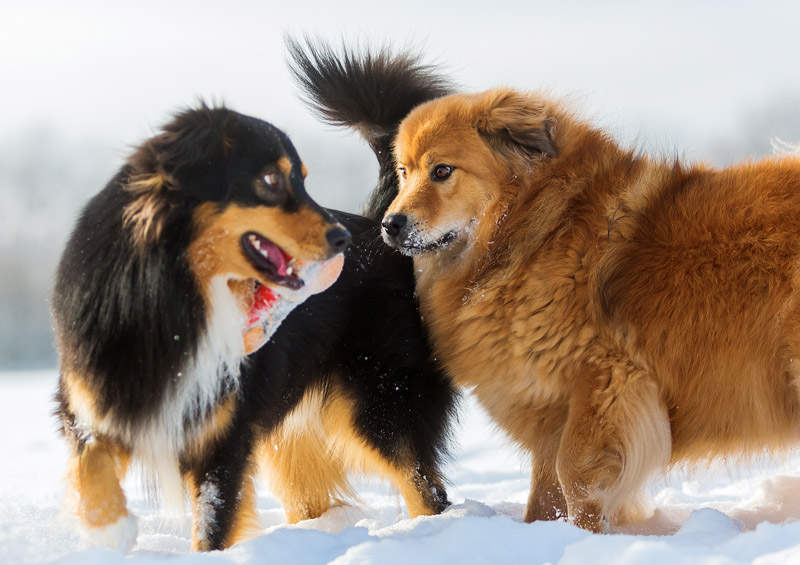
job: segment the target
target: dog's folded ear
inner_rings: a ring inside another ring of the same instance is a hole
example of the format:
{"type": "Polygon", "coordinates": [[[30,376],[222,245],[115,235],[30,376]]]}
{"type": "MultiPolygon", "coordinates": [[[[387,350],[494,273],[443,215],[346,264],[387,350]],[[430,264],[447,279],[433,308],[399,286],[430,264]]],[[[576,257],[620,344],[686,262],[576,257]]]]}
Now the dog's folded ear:
{"type": "Polygon", "coordinates": [[[546,108],[539,99],[513,90],[503,89],[487,93],[484,103],[479,105],[476,117],[475,126],[480,134],[485,137],[492,147],[509,157],[521,157],[528,159],[538,155],[553,157],[558,155],[551,136],[553,121],[546,108]]]}
{"type": "Polygon", "coordinates": [[[225,198],[227,160],[231,152],[231,138],[227,132],[232,125],[231,112],[223,107],[211,108],[203,103],[198,107],[186,110],[178,114],[162,128],[162,132],[141,145],[128,161],[139,186],[146,185],[160,189],[179,190],[203,200],[215,201],[225,198]]]}
{"type": "Polygon", "coordinates": [[[123,221],[128,228],[138,249],[143,250],[150,244],[158,240],[175,206],[188,201],[221,201],[227,196],[227,161],[232,151],[231,138],[226,134],[233,125],[232,112],[223,108],[210,108],[202,103],[198,108],[186,110],[178,114],[162,128],[162,132],[140,145],[129,158],[127,164],[127,175],[121,186],[134,197],[123,209],[123,221]]]}

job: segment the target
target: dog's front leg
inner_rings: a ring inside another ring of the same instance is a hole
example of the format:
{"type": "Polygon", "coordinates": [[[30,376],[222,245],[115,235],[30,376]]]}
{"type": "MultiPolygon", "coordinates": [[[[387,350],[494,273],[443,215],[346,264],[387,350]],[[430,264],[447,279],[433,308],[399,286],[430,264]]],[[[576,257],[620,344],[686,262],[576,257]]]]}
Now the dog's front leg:
{"type": "Polygon", "coordinates": [[[245,425],[233,425],[223,436],[215,440],[183,465],[188,468],[185,474],[189,494],[192,501],[193,516],[192,549],[196,551],[207,551],[227,548],[259,528],[255,510],[255,493],[251,474],[252,448],[252,435],[245,425]]]}
{"type": "Polygon", "coordinates": [[[567,505],[557,477],[556,463],[560,437],[560,429],[544,426],[544,429],[537,429],[537,436],[533,442],[531,487],[525,513],[524,520],[530,522],[541,520],[554,520],[567,517],[567,505]]]}
{"type": "Polygon", "coordinates": [[[118,442],[106,437],[94,434],[70,442],[73,451],[68,470],[69,482],[75,496],[76,512],[84,528],[82,535],[90,545],[101,545],[125,551],[129,550],[136,542],[137,530],[136,518],[127,510],[126,498],[120,483],[126,473],[130,457],[129,451],[118,442]]]}
{"type": "Polygon", "coordinates": [[[653,471],[668,465],[671,449],[671,435],[667,412],[656,385],[649,375],[620,356],[602,355],[586,365],[573,391],[566,425],[561,440],[557,458],[557,473],[567,504],[569,519],[582,528],[596,532],[604,531],[607,523],[618,524],[637,518],[639,496],[644,482],[653,471]]]}

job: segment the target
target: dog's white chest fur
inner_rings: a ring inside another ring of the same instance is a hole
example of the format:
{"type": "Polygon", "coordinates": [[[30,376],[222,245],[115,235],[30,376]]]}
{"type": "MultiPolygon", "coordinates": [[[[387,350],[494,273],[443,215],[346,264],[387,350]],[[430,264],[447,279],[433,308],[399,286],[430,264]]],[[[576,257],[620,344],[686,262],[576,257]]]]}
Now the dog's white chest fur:
{"type": "MultiPolygon", "coordinates": [[[[238,385],[241,365],[245,357],[242,329],[245,323],[245,316],[228,287],[226,277],[218,276],[211,280],[208,290],[208,312],[206,329],[199,342],[195,353],[175,377],[175,384],[162,400],[161,405],[147,424],[138,428],[131,438],[135,458],[140,460],[150,475],[154,472],[158,477],[157,489],[163,501],[169,505],[181,505],[183,500],[182,481],[178,471],[177,455],[183,453],[201,427],[202,421],[212,414],[223,394],[233,392],[238,385]]],[[[155,481],[151,480],[149,486],[155,487],[155,481]]],[[[178,341],[182,336],[173,336],[178,341]]]]}

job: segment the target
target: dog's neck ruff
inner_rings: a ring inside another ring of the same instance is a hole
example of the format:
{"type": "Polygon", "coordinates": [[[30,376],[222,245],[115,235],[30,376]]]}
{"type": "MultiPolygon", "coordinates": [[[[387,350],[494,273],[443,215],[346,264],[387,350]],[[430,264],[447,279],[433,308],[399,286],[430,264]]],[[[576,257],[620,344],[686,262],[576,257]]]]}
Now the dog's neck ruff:
{"type": "MultiPolygon", "coordinates": [[[[235,297],[229,290],[226,276],[216,276],[211,280],[207,290],[207,313],[206,326],[193,356],[173,377],[173,383],[156,411],[148,422],[132,431],[131,444],[134,456],[142,462],[147,489],[154,497],[158,496],[168,507],[182,508],[184,499],[183,486],[178,467],[178,456],[185,451],[203,430],[203,425],[213,414],[220,401],[238,389],[241,365],[246,355],[240,332],[246,320],[235,297]]],[[[180,341],[181,336],[177,335],[172,338],[180,341]]]]}

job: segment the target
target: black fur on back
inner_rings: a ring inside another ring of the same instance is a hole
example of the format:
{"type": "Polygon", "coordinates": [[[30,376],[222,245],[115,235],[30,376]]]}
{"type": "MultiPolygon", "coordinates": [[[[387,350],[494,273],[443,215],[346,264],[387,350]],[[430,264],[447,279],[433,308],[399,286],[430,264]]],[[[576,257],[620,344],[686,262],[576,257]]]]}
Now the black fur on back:
{"type": "MultiPolygon", "coordinates": [[[[369,52],[342,46],[338,52],[326,43],[307,39],[302,43],[287,37],[290,70],[304,93],[306,102],[326,123],[356,128],[372,147],[380,166],[378,182],[364,210],[369,220],[333,211],[334,215],[353,233],[354,242],[339,281],[325,293],[311,298],[289,317],[276,334],[272,344],[256,354],[254,366],[278,362],[280,350],[305,338],[309,352],[331,337],[313,339],[323,319],[335,319],[340,323],[342,340],[325,354],[310,357],[326,358],[325,373],[339,376],[341,386],[352,395],[358,408],[356,425],[365,440],[390,460],[396,459],[398,446],[408,446],[416,456],[420,473],[440,481],[440,468],[448,446],[450,424],[456,413],[459,396],[435,357],[416,302],[412,260],[382,244],[379,221],[399,190],[392,147],[399,123],[416,105],[449,94],[455,89],[436,67],[423,64],[419,55],[385,49],[369,52]],[[282,345],[281,339],[295,332],[297,337],[282,345]],[[317,323],[311,323],[311,312],[317,323]]],[[[287,357],[296,360],[289,367],[291,382],[304,382],[303,372],[314,373],[295,353],[287,357]]]]}
{"type": "Polygon", "coordinates": [[[370,53],[342,46],[338,52],[325,42],[307,39],[302,43],[291,38],[286,38],[290,70],[304,93],[307,104],[325,121],[333,125],[357,128],[373,149],[380,166],[378,183],[365,208],[365,216],[379,220],[398,192],[392,145],[399,123],[416,106],[426,101],[449,94],[454,88],[450,81],[434,66],[422,64],[420,55],[407,52],[394,52],[387,47],[370,53]]]}

